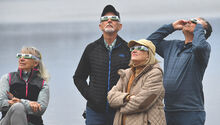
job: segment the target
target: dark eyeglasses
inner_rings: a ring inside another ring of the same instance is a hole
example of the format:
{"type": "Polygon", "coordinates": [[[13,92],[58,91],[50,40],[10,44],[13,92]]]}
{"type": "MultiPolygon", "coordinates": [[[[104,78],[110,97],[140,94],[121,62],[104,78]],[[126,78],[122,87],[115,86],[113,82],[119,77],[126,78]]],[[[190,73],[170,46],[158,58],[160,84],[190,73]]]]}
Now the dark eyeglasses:
{"type": "Polygon", "coordinates": [[[148,48],[144,46],[134,46],[130,48],[131,53],[133,50],[148,51],[148,48]]]}
{"type": "Polygon", "coordinates": [[[28,59],[41,60],[39,58],[31,54],[29,54],[17,53],[16,57],[18,58],[22,58],[23,57],[24,59],[28,59]]]}
{"type": "Polygon", "coordinates": [[[120,20],[118,16],[103,16],[100,18],[100,22],[107,21],[109,20],[107,19],[111,19],[113,21],[119,21],[120,23],[120,20]]]}
{"type": "Polygon", "coordinates": [[[191,22],[195,24],[199,23],[198,22],[198,20],[194,18],[189,20],[191,21],[191,22]]]}

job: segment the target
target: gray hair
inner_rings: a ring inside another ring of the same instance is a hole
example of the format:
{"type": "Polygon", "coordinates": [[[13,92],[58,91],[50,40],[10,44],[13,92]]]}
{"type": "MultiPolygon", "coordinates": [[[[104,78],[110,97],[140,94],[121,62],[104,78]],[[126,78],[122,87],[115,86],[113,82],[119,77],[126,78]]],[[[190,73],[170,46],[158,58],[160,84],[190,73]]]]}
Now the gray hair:
{"type": "Polygon", "coordinates": [[[50,77],[49,73],[48,73],[46,68],[45,67],[45,66],[42,61],[42,57],[40,51],[34,47],[23,47],[21,50],[21,51],[26,53],[31,54],[37,57],[39,60],[34,60],[37,61],[39,63],[37,67],[36,67],[39,71],[39,76],[45,80],[47,83],[49,81],[50,77]]]}
{"type": "Polygon", "coordinates": [[[202,17],[198,17],[201,19],[206,22],[207,26],[205,27],[204,28],[206,32],[205,33],[205,38],[208,39],[211,35],[212,31],[212,27],[210,23],[204,18],[202,17]]]}

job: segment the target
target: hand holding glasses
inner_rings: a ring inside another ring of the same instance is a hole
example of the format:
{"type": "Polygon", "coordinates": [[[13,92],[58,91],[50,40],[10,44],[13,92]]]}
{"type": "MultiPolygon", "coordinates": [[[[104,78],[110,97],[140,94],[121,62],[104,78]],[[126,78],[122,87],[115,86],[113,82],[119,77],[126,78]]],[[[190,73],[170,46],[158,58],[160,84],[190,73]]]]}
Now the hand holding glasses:
{"type": "Polygon", "coordinates": [[[190,21],[195,24],[202,24],[200,20],[194,18],[189,20],[190,21]]]}

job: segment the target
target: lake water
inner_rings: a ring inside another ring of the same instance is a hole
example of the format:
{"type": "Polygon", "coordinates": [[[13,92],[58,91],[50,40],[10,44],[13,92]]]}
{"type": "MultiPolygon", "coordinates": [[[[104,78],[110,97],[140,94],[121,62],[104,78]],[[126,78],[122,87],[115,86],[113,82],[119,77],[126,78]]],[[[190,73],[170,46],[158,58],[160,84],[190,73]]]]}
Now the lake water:
{"type": "MultiPolygon", "coordinates": [[[[9,72],[17,70],[17,64],[16,53],[18,53],[23,46],[36,46],[42,53],[44,62],[51,75],[51,79],[49,83],[50,87],[50,102],[47,110],[43,116],[44,122],[47,125],[80,125],[84,124],[84,120],[81,115],[86,105],[86,100],[83,98],[74,85],[72,77],[78,64],[83,51],[87,44],[92,42],[100,37],[102,33],[98,27],[99,22],[82,22],[47,23],[8,23],[0,24],[0,76],[9,72]]],[[[207,70],[203,81],[205,97],[205,104],[207,115],[206,125],[217,125],[219,121],[219,114],[218,116],[220,101],[220,94],[218,90],[220,86],[219,81],[220,67],[219,69],[220,56],[219,58],[220,50],[220,34],[220,18],[209,18],[210,21],[213,27],[213,34],[208,40],[212,47],[211,56],[207,70]]],[[[163,24],[171,23],[173,21],[167,20],[154,21],[143,22],[139,21],[135,22],[123,22],[123,28],[118,34],[127,41],[134,39],[137,40],[143,38],[145,38],[163,24]]],[[[168,37],[167,39],[184,39],[182,32],[178,31],[168,37]]],[[[163,64],[162,59],[158,57],[161,62],[161,67],[163,64]]]]}

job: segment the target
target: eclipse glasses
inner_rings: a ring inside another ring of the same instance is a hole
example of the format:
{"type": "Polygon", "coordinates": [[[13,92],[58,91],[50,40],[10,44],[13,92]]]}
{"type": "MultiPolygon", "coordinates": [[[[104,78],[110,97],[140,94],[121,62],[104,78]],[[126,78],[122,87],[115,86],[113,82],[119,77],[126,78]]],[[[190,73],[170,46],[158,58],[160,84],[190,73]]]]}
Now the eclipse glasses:
{"type": "Polygon", "coordinates": [[[144,46],[134,46],[130,48],[131,53],[133,50],[148,51],[148,48],[144,46]]]}
{"type": "Polygon", "coordinates": [[[100,22],[107,21],[110,19],[112,21],[119,21],[120,23],[120,18],[117,16],[103,16],[100,18],[100,22]]]}
{"type": "Polygon", "coordinates": [[[39,58],[31,54],[29,54],[17,53],[16,57],[18,58],[22,58],[23,57],[24,59],[28,59],[41,60],[39,58]]]}

